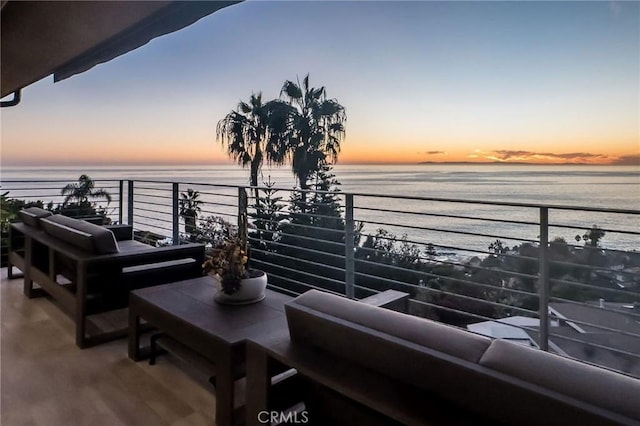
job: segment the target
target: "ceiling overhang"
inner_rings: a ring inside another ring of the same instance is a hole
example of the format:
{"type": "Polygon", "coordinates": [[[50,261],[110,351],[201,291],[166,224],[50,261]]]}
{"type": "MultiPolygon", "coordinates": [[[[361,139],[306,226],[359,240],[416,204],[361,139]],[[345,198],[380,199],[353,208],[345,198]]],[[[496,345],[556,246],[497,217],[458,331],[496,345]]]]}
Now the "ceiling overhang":
{"type": "Polygon", "coordinates": [[[0,68],[1,78],[1,96],[4,97],[52,74],[56,82],[87,70],[98,64],[106,62],[143,45],[156,37],[179,30],[216,11],[240,1],[26,1],[2,0],[0,4],[1,56],[0,68]]]}

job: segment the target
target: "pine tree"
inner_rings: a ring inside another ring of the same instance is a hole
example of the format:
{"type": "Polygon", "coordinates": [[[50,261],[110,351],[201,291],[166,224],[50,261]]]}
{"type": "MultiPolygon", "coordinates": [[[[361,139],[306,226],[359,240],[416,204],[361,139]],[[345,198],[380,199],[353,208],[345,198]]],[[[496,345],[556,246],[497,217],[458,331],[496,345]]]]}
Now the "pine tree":
{"type": "Polygon", "coordinates": [[[286,218],[286,215],[282,213],[284,206],[282,202],[282,197],[276,195],[278,191],[274,188],[276,183],[271,181],[270,175],[267,182],[263,182],[264,188],[259,189],[261,194],[254,206],[254,211],[248,215],[254,219],[253,223],[256,227],[250,231],[250,237],[253,241],[254,247],[270,251],[276,250],[272,243],[278,238],[278,230],[280,221],[286,218]]]}
{"type": "MultiPolygon", "coordinates": [[[[302,191],[297,191],[292,194],[290,201],[290,222],[283,225],[283,241],[290,245],[304,247],[318,251],[340,254],[344,254],[344,238],[345,222],[343,218],[339,195],[340,191],[340,183],[332,172],[332,166],[325,163],[318,171],[313,173],[310,186],[314,192],[305,195],[302,191]]],[[[313,258],[313,253],[306,253],[307,258],[313,258]]]]}

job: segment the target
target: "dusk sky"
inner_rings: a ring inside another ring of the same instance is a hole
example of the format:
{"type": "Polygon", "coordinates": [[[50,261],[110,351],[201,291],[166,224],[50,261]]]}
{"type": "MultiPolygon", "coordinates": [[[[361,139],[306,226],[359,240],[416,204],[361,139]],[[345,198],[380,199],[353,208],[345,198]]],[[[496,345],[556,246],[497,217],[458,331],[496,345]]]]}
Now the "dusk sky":
{"type": "Polygon", "coordinates": [[[230,162],[215,135],[216,123],[253,92],[263,91],[263,99],[278,98],[283,82],[309,73],[312,86],[325,85],[329,97],[337,99],[347,110],[346,132],[339,163],[403,163],[460,161],[575,162],[610,164],[640,164],[640,2],[443,2],[249,1],[221,10],[180,31],[159,38],[119,58],[58,83],[49,77],[24,89],[19,106],[2,109],[2,165],[122,164],[127,163],[170,164],[201,164],[230,162]]]}

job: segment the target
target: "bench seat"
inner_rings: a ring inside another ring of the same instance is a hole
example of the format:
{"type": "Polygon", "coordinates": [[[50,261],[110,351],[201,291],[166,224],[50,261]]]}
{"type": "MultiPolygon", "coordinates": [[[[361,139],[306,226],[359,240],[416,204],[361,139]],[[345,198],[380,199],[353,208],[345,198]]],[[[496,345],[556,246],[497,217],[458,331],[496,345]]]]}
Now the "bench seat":
{"type": "Polygon", "coordinates": [[[76,344],[80,347],[87,347],[105,341],[126,336],[126,328],[104,333],[88,329],[87,316],[97,312],[125,308],[128,303],[128,292],[133,289],[201,276],[205,250],[204,245],[194,243],[162,247],[153,247],[131,239],[133,234],[131,226],[102,227],[71,218],[43,214],[38,218],[38,212],[30,211],[26,222],[12,224],[10,228],[9,269],[16,267],[22,271],[24,276],[24,292],[27,297],[49,295],[74,319],[76,330],[76,344]],[[34,281],[40,287],[34,289],[34,281]]]}
{"type": "Polygon", "coordinates": [[[308,385],[296,394],[304,400],[312,422],[338,424],[507,424],[537,425],[542,424],[640,425],[640,380],[622,374],[502,340],[494,340],[433,321],[358,303],[342,297],[311,290],[286,305],[290,339],[271,346],[254,343],[247,347],[247,371],[249,394],[247,423],[257,425],[258,412],[270,409],[269,369],[275,362],[296,369],[308,385]]]}

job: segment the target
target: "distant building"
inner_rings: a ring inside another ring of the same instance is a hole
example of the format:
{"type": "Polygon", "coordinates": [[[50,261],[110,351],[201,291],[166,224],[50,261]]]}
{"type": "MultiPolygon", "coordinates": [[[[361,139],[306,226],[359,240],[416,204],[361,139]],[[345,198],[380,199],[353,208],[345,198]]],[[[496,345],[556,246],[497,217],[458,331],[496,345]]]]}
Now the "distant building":
{"type": "Polygon", "coordinates": [[[492,321],[486,321],[468,325],[467,329],[475,333],[490,337],[503,339],[526,346],[534,347],[538,347],[537,343],[527,332],[526,328],[539,329],[539,320],[535,318],[520,316],[514,316],[492,321]]]}

